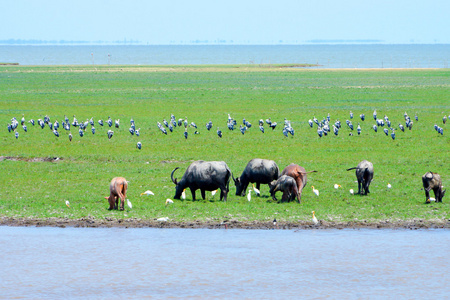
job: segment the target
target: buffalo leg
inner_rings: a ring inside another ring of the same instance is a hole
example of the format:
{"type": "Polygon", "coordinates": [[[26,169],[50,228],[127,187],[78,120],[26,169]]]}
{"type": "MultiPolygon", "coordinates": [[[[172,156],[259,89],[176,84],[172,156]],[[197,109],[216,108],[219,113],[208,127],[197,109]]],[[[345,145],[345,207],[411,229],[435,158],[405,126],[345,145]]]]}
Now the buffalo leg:
{"type": "MultiPolygon", "coordinates": [[[[260,191],[260,184],[258,181],[256,184],[256,188],[260,191]]],[[[260,194],[257,194],[257,196],[260,196],[260,194]]],[[[270,189],[270,186],[269,187],[270,189]]]]}
{"type": "Polygon", "coordinates": [[[195,194],[196,190],[195,189],[191,189],[191,192],[193,201],[197,200],[195,198],[195,194]]]}
{"type": "Polygon", "coordinates": [[[426,200],[427,202],[429,198],[430,200],[429,190],[427,189],[425,189],[426,200]]]}
{"type": "Polygon", "coordinates": [[[205,200],[206,196],[205,195],[205,190],[203,189],[201,189],[201,195],[203,200],[205,200]]]}
{"type": "Polygon", "coordinates": [[[362,185],[360,180],[358,180],[358,194],[362,195],[361,194],[361,185],[362,185]]]}
{"type": "Polygon", "coordinates": [[[225,203],[227,200],[227,193],[226,186],[225,188],[221,188],[220,200],[222,201],[222,199],[225,203]]]}

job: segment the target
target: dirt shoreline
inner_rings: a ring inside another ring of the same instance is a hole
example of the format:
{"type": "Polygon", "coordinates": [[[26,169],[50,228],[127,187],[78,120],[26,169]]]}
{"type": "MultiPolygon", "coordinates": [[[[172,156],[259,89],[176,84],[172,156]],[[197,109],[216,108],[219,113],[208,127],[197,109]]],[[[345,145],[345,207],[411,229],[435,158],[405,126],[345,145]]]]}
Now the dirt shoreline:
{"type": "Polygon", "coordinates": [[[450,229],[450,219],[444,220],[424,220],[420,219],[396,221],[387,220],[373,221],[364,221],[334,222],[320,221],[320,224],[316,226],[309,221],[285,222],[278,222],[275,226],[272,221],[248,221],[228,220],[220,223],[212,221],[187,221],[183,222],[173,221],[144,220],[140,219],[116,219],[108,218],[102,219],[86,218],[76,219],[54,218],[44,219],[0,217],[0,226],[29,227],[27,226],[40,227],[59,227],[63,228],[67,227],[96,228],[110,228],[114,227],[121,228],[189,228],[193,229],[197,228],[218,229],[318,229],[421,229],[434,229],[439,228],[450,229]]]}

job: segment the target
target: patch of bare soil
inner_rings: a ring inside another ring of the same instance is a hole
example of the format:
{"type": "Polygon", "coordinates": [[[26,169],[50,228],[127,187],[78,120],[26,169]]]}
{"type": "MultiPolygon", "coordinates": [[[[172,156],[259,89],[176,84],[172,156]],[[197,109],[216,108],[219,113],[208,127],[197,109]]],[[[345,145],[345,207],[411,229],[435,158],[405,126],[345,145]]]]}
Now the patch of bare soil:
{"type": "Polygon", "coordinates": [[[233,229],[296,229],[300,230],[311,229],[361,229],[365,228],[370,229],[424,229],[441,228],[450,229],[450,220],[420,220],[393,221],[385,220],[372,222],[366,221],[338,222],[329,222],[321,221],[317,226],[308,221],[288,222],[277,222],[276,226],[272,222],[262,221],[248,221],[228,220],[220,223],[212,221],[187,221],[189,222],[166,221],[134,219],[114,219],[110,218],[100,219],[88,218],[75,219],[57,218],[39,219],[2,217],[0,220],[0,225],[6,226],[67,227],[78,227],[101,228],[119,227],[128,228],[186,228],[233,229]]]}

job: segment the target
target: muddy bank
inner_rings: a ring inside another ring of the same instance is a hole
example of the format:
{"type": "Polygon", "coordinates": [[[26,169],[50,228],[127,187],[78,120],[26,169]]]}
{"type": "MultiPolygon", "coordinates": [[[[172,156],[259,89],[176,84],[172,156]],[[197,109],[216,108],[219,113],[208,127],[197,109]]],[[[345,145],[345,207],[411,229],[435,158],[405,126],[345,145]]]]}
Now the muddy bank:
{"type": "Polygon", "coordinates": [[[55,218],[43,219],[2,217],[0,220],[0,225],[5,226],[26,226],[67,227],[111,228],[109,227],[134,228],[198,228],[221,229],[320,229],[360,229],[364,228],[373,229],[422,229],[441,228],[450,229],[450,219],[446,220],[421,220],[423,219],[400,221],[391,221],[387,220],[375,221],[328,222],[322,221],[316,226],[310,221],[284,222],[279,221],[275,226],[272,221],[246,221],[230,220],[218,223],[213,221],[190,221],[182,222],[167,220],[169,221],[162,221],[155,219],[151,220],[133,219],[113,219],[109,218],[101,219],[86,218],[76,219],[55,218]]]}

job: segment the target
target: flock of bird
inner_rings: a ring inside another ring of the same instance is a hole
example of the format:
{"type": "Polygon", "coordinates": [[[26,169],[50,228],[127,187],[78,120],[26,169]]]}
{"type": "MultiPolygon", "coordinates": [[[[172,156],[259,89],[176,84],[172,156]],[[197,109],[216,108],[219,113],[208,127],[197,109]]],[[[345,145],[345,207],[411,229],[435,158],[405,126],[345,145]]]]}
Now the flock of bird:
{"type": "MultiPolygon", "coordinates": [[[[36,124],[43,129],[47,126],[55,136],[59,139],[61,129],[68,132],[69,141],[72,141],[73,137],[71,129],[77,130],[81,139],[87,133],[89,125],[93,135],[96,135],[96,123],[93,118],[87,119],[83,122],[79,122],[74,115],[72,122],[69,122],[69,118],[65,115],[61,125],[56,119],[53,123],[48,115],[36,121],[33,119],[26,121],[23,114],[20,123],[24,132],[28,132],[27,124],[30,123],[33,127],[36,124]]],[[[404,115],[405,125],[399,123],[397,129],[386,114],[383,118],[379,118],[375,109],[373,113],[373,118],[375,122],[371,128],[375,133],[382,128],[386,136],[389,136],[389,131],[392,139],[395,139],[397,130],[404,132],[406,128],[412,131],[413,125],[413,121],[405,111],[404,115]]],[[[194,135],[200,134],[196,122],[188,122],[187,117],[178,119],[172,114],[168,122],[165,118],[162,122],[157,121],[157,127],[163,134],[167,135],[175,131],[177,127],[184,127],[184,138],[188,139],[189,134],[188,129],[194,129],[194,135]]],[[[334,135],[338,136],[342,126],[338,118],[333,124],[329,113],[328,116],[319,121],[315,116],[307,122],[312,129],[316,124],[318,137],[328,136],[333,128],[334,135]]],[[[120,129],[120,119],[112,120],[109,116],[106,122],[101,119],[97,120],[99,127],[108,126],[107,136],[110,140],[114,134],[113,128],[120,129]]],[[[277,123],[269,118],[265,120],[261,119],[258,121],[259,129],[263,134],[267,131],[265,125],[273,131],[277,127],[277,123]]],[[[7,125],[8,132],[14,132],[16,140],[19,138],[19,122],[14,116],[7,125]]],[[[290,121],[285,118],[282,129],[282,133],[285,137],[294,136],[295,131],[290,121]]],[[[253,125],[244,118],[239,126],[239,130],[243,136],[253,125]]],[[[350,131],[348,135],[352,136],[355,128],[353,124],[354,114],[350,111],[346,124],[350,131]]],[[[131,136],[140,136],[140,128],[136,128],[135,122],[131,117],[129,131],[131,136]]],[[[228,114],[228,118],[226,126],[230,132],[236,129],[238,122],[228,114]]],[[[434,128],[437,133],[443,135],[444,129],[435,123],[434,128]]],[[[213,128],[213,124],[210,119],[205,125],[206,129],[209,131],[213,128]]],[[[356,134],[361,135],[362,129],[359,121],[356,128],[356,134]]],[[[217,137],[222,138],[224,134],[221,129],[217,126],[217,137]]],[[[141,149],[143,144],[139,140],[136,144],[136,148],[141,149]]],[[[359,115],[362,123],[366,118],[364,114],[359,115]]],[[[444,124],[450,116],[444,116],[442,120],[444,124]]],[[[417,114],[415,114],[415,122],[419,120],[417,114]]]]}

